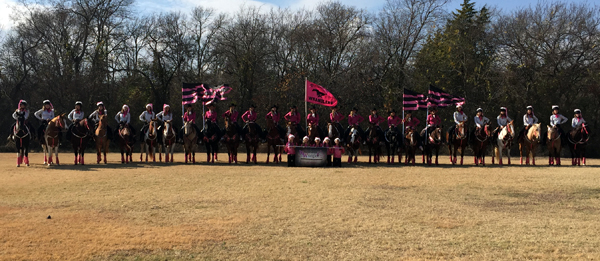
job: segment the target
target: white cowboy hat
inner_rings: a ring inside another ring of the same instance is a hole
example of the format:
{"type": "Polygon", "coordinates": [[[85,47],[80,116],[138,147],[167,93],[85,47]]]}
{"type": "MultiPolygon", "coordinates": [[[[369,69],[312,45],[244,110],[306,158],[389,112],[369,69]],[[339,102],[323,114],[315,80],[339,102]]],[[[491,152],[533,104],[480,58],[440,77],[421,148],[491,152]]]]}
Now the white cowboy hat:
{"type": "Polygon", "coordinates": [[[559,106],[557,105],[553,105],[552,108],[552,110],[558,110],[559,108],[559,106]]]}
{"type": "Polygon", "coordinates": [[[576,109],[575,108],[574,113],[581,113],[581,110],[580,109],[576,109]]]}

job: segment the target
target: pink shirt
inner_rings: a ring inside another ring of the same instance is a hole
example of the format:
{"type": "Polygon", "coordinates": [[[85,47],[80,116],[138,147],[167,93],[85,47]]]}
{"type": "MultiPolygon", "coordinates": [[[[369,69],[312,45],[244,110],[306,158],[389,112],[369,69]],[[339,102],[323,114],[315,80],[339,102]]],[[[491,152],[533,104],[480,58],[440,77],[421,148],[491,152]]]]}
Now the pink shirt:
{"type": "Polygon", "coordinates": [[[353,115],[355,116],[348,115],[348,123],[350,126],[357,125],[365,120],[364,119],[364,118],[358,114],[353,115]]]}
{"type": "Polygon", "coordinates": [[[287,154],[291,155],[295,155],[295,150],[294,146],[296,145],[292,144],[294,143],[288,142],[285,147],[285,149],[284,149],[287,154]]]}
{"type": "Polygon", "coordinates": [[[332,155],[333,152],[329,145],[325,143],[322,143],[323,146],[322,147],[328,148],[327,151],[327,155],[332,155]]]}
{"type": "Polygon", "coordinates": [[[231,112],[229,110],[222,114],[223,119],[224,118],[229,118],[231,122],[237,122],[237,120],[239,113],[236,111],[231,112]]]}
{"type": "Polygon", "coordinates": [[[217,113],[213,111],[210,110],[205,113],[205,118],[207,121],[216,122],[217,118],[217,113]]]}
{"type": "Polygon", "coordinates": [[[340,121],[344,119],[344,115],[341,114],[337,112],[333,113],[330,113],[330,118],[331,122],[339,123],[340,121]]]}
{"type": "Polygon", "coordinates": [[[183,118],[184,122],[188,122],[190,121],[194,123],[195,123],[196,118],[196,114],[195,112],[191,112],[191,115],[189,112],[185,112],[183,118]]]}
{"type": "Polygon", "coordinates": [[[375,116],[371,114],[370,116],[369,114],[369,121],[370,123],[375,125],[377,126],[382,122],[386,120],[382,117],[378,115],[376,116],[375,116]]]}
{"type": "Polygon", "coordinates": [[[427,125],[434,126],[439,126],[441,123],[441,118],[438,116],[436,114],[434,118],[434,115],[430,114],[427,118],[427,125]]]}
{"type": "Polygon", "coordinates": [[[266,120],[268,116],[271,116],[273,121],[276,123],[278,123],[280,120],[280,114],[278,113],[273,113],[273,111],[270,111],[265,117],[266,120]]]}
{"type": "Polygon", "coordinates": [[[388,123],[388,126],[397,126],[401,124],[402,120],[401,121],[400,117],[396,116],[392,117],[393,116],[389,116],[387,119],[388,123]]]}
{"type": "Polygon", "coordinates": [[[308,115],[307,116],[308,124],[317,125],[318,125],[319,119],[319,115],[315,113],[314,117],[312,113],[308,115]]]}
{"type": "Polygon", "coordinates": [[[296,113],[292,115],[292,112],[290,111],[283,117],[288,121],[296,124],[300,124],[301,118],[299,114],[297,113],[296,113]]]}
{"type": "Polygon", "coordinates": [[[257,113],[256,112],[252,112],[248,110],[242,116],[242,120],[246,122],[246,121],[250,121],[252,122],[256,121],[257,117],[257,113]]]}
{"type": "Polygon", "coordinates": [[[343,153],[345,152],[344,148],[336,145],[334,145],[331,150],[333,151],[334,158],[341,158],[343,153]]]}
{"type": "Polygon", "coordinates": [[[412,129],[416,129],[418,125],[420,122],[417,118],[413,117],[412,116],[410,121],[405,121],[404,123],[406,127],[411,127],[412,129]]]}

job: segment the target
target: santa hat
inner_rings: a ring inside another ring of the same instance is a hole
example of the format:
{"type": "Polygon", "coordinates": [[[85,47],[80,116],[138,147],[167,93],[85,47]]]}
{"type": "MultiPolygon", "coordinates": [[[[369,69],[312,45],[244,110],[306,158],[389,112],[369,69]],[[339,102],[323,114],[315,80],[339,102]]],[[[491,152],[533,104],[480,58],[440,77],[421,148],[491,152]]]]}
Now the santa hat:
{"type": "Polygon", "coordinates": [[[153,104],[151,103],[148,104],[144,107],[146,108],[150,107],[152,111],[153,109],[153,104]]]}

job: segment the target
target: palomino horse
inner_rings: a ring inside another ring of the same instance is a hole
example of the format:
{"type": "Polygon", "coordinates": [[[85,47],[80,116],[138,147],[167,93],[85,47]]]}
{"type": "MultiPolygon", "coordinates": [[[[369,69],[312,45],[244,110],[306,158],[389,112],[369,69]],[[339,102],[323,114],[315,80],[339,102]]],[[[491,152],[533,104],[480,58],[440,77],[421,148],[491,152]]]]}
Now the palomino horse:
{"type": "Polygon", "coordinates": [[[240,143],[239,138],[239,134],[235,124],[231,122],[229,117],[225,117],[225,130],[224,141],[226,145],[228,154],[229,162],[230,165],[233,162],[237,163],[237,158],[239,143],[240,143]]]}
{"type": "Polygon", "coordinates": [[[487,146],[489,145],[492,135],[491,131],[489,130],[490,124],[488,121],[484,126],[478,129],[474,133],[474,137],[473,141],[472,148],[474,152],[474,161],[475,165],[481,164],[485,167],[485,158],[487,150],[487,146]]]}
{"type": "Polygon", "coordinates": [[[173,127],[172,121],[168,120],[163,123],[163,127],[162,132],[163,142],[159,147],[159,161],[162,161],[162,149],[164,146],[165,152],[165,161],[166,163],[170,162],[172,163],[174,161],[173,156],[174,150],[176,143],[176,133],[173,127]]]}
{"type": "Polygon", "coordinates": [[[194,123],[190,121],[188,121],[184,123],[183,139],[184,143],[185,164],[186,163],[188,163],[188,160],[195,164],[195,151],[197,143],[199,137],[198,136],[199,133],[196,133],[196,128],[192,125],[194,125],[194,123]]]}
{"type": "Polygon", "coordinates": [[[463,123],[457,124],[454,130],[454,133],[447,133],[448,148],[450,155],[450,160],[454,166],[457,162],[457,153],[460,149],[460,156],[461,158],[460,165],[463,165],[464,153],[468,143],[464,122],[463,123]],[[451,149],[454,148],[454,150],[451,149]]]}
{"type": "Polygon", "coordinates": [[[143,161],[142,158],[144,150],[145,148],[146,152],[146,156],[145,161],[148,162],[148,160],[149,154],[154,162],[156,162],[155,148],[158,146],[157,141],[158,134],[157,127],[157,119],[155,118],[150,121],[150,122],[147,130],[143,137],[144,137],[141,144],[141,147],[140,162],[143,161]]]}
{"type": "Polygon", "coordinates": [[[103,114],[99,116],[99,120],[98,125],[94,133],[94,137],[96,146],[97,154],[97,164],[101,163],[102,157],[102,151],[104,156],[104,161],[105,165],[107,162],[106,153],[107,155],[109,144],[109,140],[107,136],[107,123],[108,119],[106,115],[103,114]]]}
{"type": "Polygon", "coordinates": [[[388,157],[387,162],[389,164],[394,164],[396,155],[398,155],[398,161],[400,164],[402,160],[401,147],[402,145],[399,137],[400,137],[396,128],[390,128],[384,135],[386,146],[387,153],[388,157]]]}
{"type": "Polygon", "coordinates": [[[251,161],[257,164],[256,154],[259,144],[258,129],[258,125],[252,122],[247,125],[248,131],[244,138],[247,154],[247,159],[246,163],[248,164],[251,161]],[[252,153],[252,158],[251,156],[252,153]]]}
{"type": "Polygon", "coordinates": [[[537,146],[541,142],[540,123],[534,124],[530,126],[528,130],[519,141],[520,159],[520,164],[523,165],[523,155],[526,159],[526,164],[529,165],[530,163],[530,155],[531,157],[531,161],[532,165],[535,165],[535,153],[537,146]]]}
{"type": "Polygon", "coordinates": [[[549,151],[549,165],[555,165],[560,166],[561,164],[560,154],[562,149],[562,145],[561,142],[562,138],[560,133],[559,133],[558,129],[551,126],[547,126],[548,130],[547,135],[547,147],[549,151]]]}
{"type": "Polygon", "coordinates": [[[442,146],[443,140],[443,127],[436,127],[433,131],[427,133],[427,137],[423,137],[422,141],[426,142],[423,152],[423,164],[425,164],[425,160],[427,160],[427,164],[431,166],[433,159],[433,151],[435,151],[435,165],[439,165],[438,159],[440,147],[442,146]]]}
{"type": "MultiPolygon", "coordinates": [[[[293,135],[296,137],[298,137],[297,127],[296,123],[291,122],[287,122],[286,126],[287,128],[286,137],[289,137],[289,135],[293,135]]],[[[294,141],[295,145],[298,145],[298,140],[300,140],[299,138],[295,138],[294,141]]]]}
{"type": "Polygon", "coordinates": [[[366,138],[368,149],[369,147],[369,163],[371,163],[371,155],[373,155],[373,163],[377,163],[380,162],[380,157],[382,153],[381,146],[381,141],[375,125],[371,123],[371,127],[369,129],[369,133],[367,133],[367,140],[366,138]]]}
{"type": "Polygon", "coordinates": [[[71,129],[71,142],[73,147],[74,153],[74,158],[75,156],[74,163],[75,165],[79,164],[83,165],[85,164],[84,159],[85,150],[92,136],[88,123],[88,119],[84,119],[76,123],[72,123],[75,124],[71,129]]]}
{"type": "Polygon", "coordinates": [[[119,125],[118,136],[118,143],[120,148],[121,156],[121,163],[126,163],[133,162],[132,158],[133,146],[133,142],[131,136],[131,131],[127,125],[123,122],[122,121],[119,125]]]}
{"type": "Polygon", "coordinates": [[[412,161],[413,167],[416,163],[416,157],[417,139],[415,131],[411,128],[409,128],[405,131],[404,140],[404,146],[406,154],[405,160],[405,164],[408,165],[412,161]]]}
{"type": "Polygon", "coordinates": [[[206,148],[207,158],[207,162],[212,162],[213,164],[215,160],[218,160],[218,149],[220,137],[220,130],[217,124],[209,121],[207,121],[204,129],[203,130],[203,134],[204,138],[203,138],[206,148]]]}
{"type": "Polygon", "coordinates": [[[269,164],[270,151],[272,147],[274,154],[273,163],[277,163],[281,161],[281,152],[282,146],[281,148],[282,143],[280,135],[279,130],[273,121],[271,116],[269,114],[267,117],[267,156],[266,163],[269,164]]]}
{"type": "Polygon", "coordinates": [[[583,124],[578,127],[570,131],[568,138],[572,159],[572,165],[576,165],[580,166],[581,164],[586,165],[585,149],[589,138],[589,133],[585,124],[583,124]]]}
{"type": "Polygon", "coordinates": [[[48,124],[44,133],[44,138],[40,141],[44,152],[44,164],[53,165],[52,153],[54,152],[56,157],[56,164],[60,165],[59,161],[58,152],[59,144],[60,140],[59,137],[61,130],[65,128],[66,125],[65,120],[65,115],[64,113],[58,116],[57,116],[51,120],[48,124]]]}
{"type": "Polygon", "coordinates": [[[360,151],[360,145],[362,141],[361,135],[359,133],[357,128],[353,127],[352,127],[346,139],[347,143],[346,146],[348,149],[348,163],[352,162],[352,157],[354,157],[354,161],[356,164],[357,160],[357,156],[360,151]]]}
{"type": "Polygon", "coordinates": [[[18,158],[17,159],[17,167],[24,163],[27,166],[29,166],[29,161],[28,157],[29,145],[31,138],[31,133],[29,129],[25,123],[24,115],[19,115],[19,116],[13,130],[12,129],[13,133],[12,137],[15,142],[15,145],[17,149],[18,158]]]}
{"type": "Polygon", "coordinates": [[[514,121],[510,121],[500,132],[499,131],[497,140],[494,145],[494,152],[492,155],[492,164],[496,163],[495,162],[495,157],[497,157],[499,165],[503,164],[502,158],[503,156],[503,151],[506,150],[508,165],[511,165],[511,157],[510,152],[515,134],[514,129],[514,121]]]}

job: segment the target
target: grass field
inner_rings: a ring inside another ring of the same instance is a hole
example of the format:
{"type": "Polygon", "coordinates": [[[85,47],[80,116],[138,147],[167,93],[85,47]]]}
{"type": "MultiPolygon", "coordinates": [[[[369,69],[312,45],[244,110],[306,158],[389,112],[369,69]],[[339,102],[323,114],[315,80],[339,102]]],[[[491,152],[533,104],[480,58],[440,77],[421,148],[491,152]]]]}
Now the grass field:
{"type": "MultiPolygon", "coordinates": [[[[535,259],[600,259],[600,160],[589,160],[587,167],[532,167],[464,166],[416,167],[358,164],[339,169],[317,168],[287,168],[282,164],[229,166],[223,163],[190,165],[140,164],[121,165],[117,154],[109,155],[109,165],[72,166],[72,154],[62,154],[62,166],[41,166],[42,154],[31,154],[32,166],[15,168],[16,155],[3,153],[0,159],[0,260],[230,260],[306,260],[355,260],[400,259],[404,260],[447,259],[478,260],[535,259]]],[[[92,162],[96,155],[88,154],[87,162],[92,162]]],[[[266,155],[259,155],[259,161],[264,162],[266,155]]],[[[177,154],[176,160],[182,161],[183,155],[177,154]]]]}

